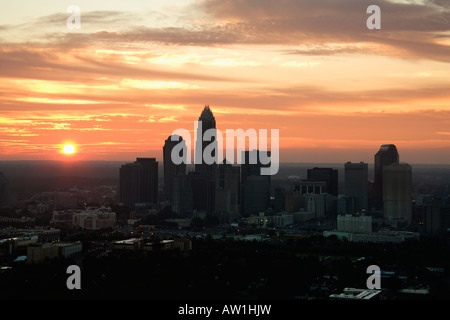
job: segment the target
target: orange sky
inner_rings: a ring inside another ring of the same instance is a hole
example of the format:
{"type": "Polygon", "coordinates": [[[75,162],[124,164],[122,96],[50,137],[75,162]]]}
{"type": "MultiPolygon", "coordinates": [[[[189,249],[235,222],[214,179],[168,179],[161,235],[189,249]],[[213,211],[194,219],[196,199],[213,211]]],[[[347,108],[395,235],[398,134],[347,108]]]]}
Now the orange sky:
{"type": "Polygon", "coordinates": [[[292,162],[371,162],[380,144],[396,143],[402,161],[413,163],[450,163],[450,3],[443,1],[286,0],[274,2],[270,0],[130,1],[28,1],[3,3],[0,19],[0,160],[47,159],[67,159],[61,152],[63,143],[75,143],[78,152],[69,159],[90,160],[131,160],[139,156],[154,156],[161,160],[163,142],[176,128],[192,130],[205,104],[210,105],[219,129],[280,129],[280,160],[292,162]],[[381,30],[368,30],[366,8],[374,3],[381,8],[381,30]],[[81,29],[69,30],[65,23],[70,14],[66,10],[73,3],[81,8],[81,29]]]}

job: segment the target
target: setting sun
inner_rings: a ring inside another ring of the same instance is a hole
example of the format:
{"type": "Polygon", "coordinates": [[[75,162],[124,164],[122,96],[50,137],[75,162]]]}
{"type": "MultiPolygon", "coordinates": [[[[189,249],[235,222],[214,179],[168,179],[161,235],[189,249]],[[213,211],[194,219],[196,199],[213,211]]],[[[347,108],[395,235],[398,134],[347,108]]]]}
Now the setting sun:
{"type": "Polygon", "coordinates": [[[70,144],[65,144],[67,145],[64,145],[63,149],[63,153],[66,154],[71,154],[75,153],[75,149],[74,145],[70,144]]]}

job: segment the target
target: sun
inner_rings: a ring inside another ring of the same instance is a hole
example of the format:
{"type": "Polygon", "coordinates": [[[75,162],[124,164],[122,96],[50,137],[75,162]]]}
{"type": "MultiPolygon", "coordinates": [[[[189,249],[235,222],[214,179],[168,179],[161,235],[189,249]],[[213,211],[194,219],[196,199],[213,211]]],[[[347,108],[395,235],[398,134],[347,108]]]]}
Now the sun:
{"type": "Polygon", "coordinates": [[[63,153],[66,154],[73,154],[75,153],[75,149],[74,145],[70,144],[65,144],[67,145],[64,145],[63,149],[63,153]]]}

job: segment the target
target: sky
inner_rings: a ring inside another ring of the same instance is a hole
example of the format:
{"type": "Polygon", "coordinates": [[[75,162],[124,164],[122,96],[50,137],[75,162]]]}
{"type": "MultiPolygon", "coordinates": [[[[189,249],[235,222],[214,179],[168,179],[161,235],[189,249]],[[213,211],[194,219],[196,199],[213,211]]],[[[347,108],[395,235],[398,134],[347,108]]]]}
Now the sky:
{"type": "Polygon", "coordinates": [[[280,162],[373,162],[374,155],[382,144],[391,143],[397,145],[402,163],[449,164],[450,158],[450,2],[445,0],[400,1],[332,0],[182,0],[178,1],[106,0],[88,1],[84,0],[2,1],[0,13],[0,160],[107,160],[132,161],[137,157],[155,157],[161,161],[164,142],[174,130],[182,128],[194,132],[194,125],[205,105],[209,105],[215,117],[218,129],[279,129],[280,162]],[[372,4],[380,7],[381,29],[368,29],[366,22],[372,14],[365,11],[372,4]],[[73,12],[67,10],[72,4],[80,8],[80,29],[68,28],[73,12]],[[68,143],[75,144],[77,152],[70,156],[62,154],[62,146],[68,143]]]}

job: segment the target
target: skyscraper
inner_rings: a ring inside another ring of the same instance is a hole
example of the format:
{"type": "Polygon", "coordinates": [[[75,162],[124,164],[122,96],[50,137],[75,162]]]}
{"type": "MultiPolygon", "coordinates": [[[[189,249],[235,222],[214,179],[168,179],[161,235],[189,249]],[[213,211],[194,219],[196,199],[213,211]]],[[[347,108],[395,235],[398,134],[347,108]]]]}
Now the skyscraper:
{"type": "MultiPolygon", "coordinates": [[[[173,196],[173,192],[174,178],[179,175],[186,175],[186,162],[179,164],[175,164],[172,160],[171,154],[174,147],[181,142],[181,143],[185,144],[181,136],[174,136],[175,140],[176,141],[172,141],[172,136],[169,136],[165,141],[163,148],[164,175],[164,189],[166,196],[167,200],[172,204],[173,196]]],[[[183,154],[182,158],[186,159],[187,154],[183,154]]]]}
{"type": "Polygon", "coordinates": [[[119,201],[129,208],[134,209],[136,203],[140,202],[141,167],[141,165],[135,162],[125,164],[120,167],[119,201]]]}
{"type": "Polygon", "coordinates": [[[261,167],[270,167],[270,163],[266,164],[262,164],[260,161],[260,152],[267,152],[267,156],[270,157],[270,151],[250,150],[252,151],[243,151],[242,154],[243,163],[241,165],[241,212],[243,216],[249,216],[253,214],[258,214],[266,210],[270,204],[270,190],[271,180],[270,175],[261,175],[261,167]],[[255,159],[252,161],[257,163],[251,163],[251,159],[255,159]]]}
{"type": "Polygon", "coordinates": [[[345,195],[354,199],[355,208],[354,209],[355,211],[360,212],[363,210],[368,210],[368,164],[363,162],[357,163],[347,162],[344,167],[345,169],[345,195]]]}
{"type": "MultiPolygon", "coordinates": [[[[195,163],[195,172],[205,172],[211,175],[215,175],[215,168],[217,164],[217,161],[211,164],[206,163],[203,156],[205,150],[209,145],[213,146],[217,145],[216,137],[214,132],[213,138],[209,141],[204,141],[203,138],[206,131],[211,129],[215,132],[216,126],[216,122],[213,114],[209,106],[205,106],[198,120],[201,124],[201,131],[198,127],[195,148],[195,154],[197,159],[201,154],[202,163],[195,163]]],[[[217,159],[217,155],[214,151],[210,153],[212,154],[213,158],[217,159]]]]}
{"type": "Polygon", "coordinates": [[[217,166],[216,172],[216,176],[215,183],[216,181],[215,194],[215,213],[228,213],[237,215],[240,212],[239,207],[239,202],[240,194],[239,196],[240,172],[240,167],[233,166],[225,161],[217,166]]]}
{"type": "Polygon", "coordinates": [[[430,235],[435,236],[439,236],[448,237],[448,231],[450,228],[450,205],[444,203],[443,199],[438,198],[434,198],[426,205],[426,209],[425,222],[426,232],[430,235]]]}
{"type": "Polygon", "coordinates": [[[195,172],[189,172],[189,180],[191,184],[192,196],[192,208],[200,212],[203,211],[209,214],[214,212],[215,200],[215,176],[217,164],[217,155],[214,151],[210,153],[214,160],[213,163],[207,163],[203,157],[205,149],[217,146],[217,142],[215,134],[216,122],[212,112],[209,106],[205,106],[198,120],[201,127],[197,128],[197,135],[195,145],[195,159],[196,157],[195,172]],[[211,141],[203,141],[204,133],[210,129],[214,130],[211,141]],[[202,159],[200,164],[198,160],[199,156],[202,159]]]}
{"type": "Polygon", "coordinates": [[[411,223],[412,215],[412,167],[408,164],[392,164],[384,166],[383,175],[383,200],[384,214],[383,214],[385,221],[394,220],[402,220],[408,223],[411,223]]]}
{"type": "Polygon", "coordinates": [[[157,204],[158,200],[158,163],[155,158],[137,158],[136,162],[142,165],[141,174],[141,202],[145,203],[149,205],[153,204],[157,204]]]}
{"type": "Polygon", "coordinates": [[[378,210],[383,210],[383,168],[388,165],[395,164],[399,164],[399,155],[396,146],[392,144],[385,144],[380,147],[379,151],[375,154],[374,159],[374,183],[372,193],[374,200],[373,206],[378,210]]]}
{"type": "Polygon", "coordinates": [[[122,165],[119,171],[120,179],[120,188],[119,192],[120,202],[132,209],[136,208],[137,205],[145,207],[150,207],[158,202],[158,163],[155,158],[137,158],[135,162],[122,165]]]}
{"type": "Polygon", "coordinates": [[[326,182],[326,189],[329,194],[336,196],[338,195],[338,170],[330,168],[321,168],[315,167],[315,168],[307,170],[307,181],[322,181],[326,182]]]}

